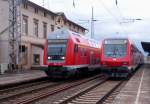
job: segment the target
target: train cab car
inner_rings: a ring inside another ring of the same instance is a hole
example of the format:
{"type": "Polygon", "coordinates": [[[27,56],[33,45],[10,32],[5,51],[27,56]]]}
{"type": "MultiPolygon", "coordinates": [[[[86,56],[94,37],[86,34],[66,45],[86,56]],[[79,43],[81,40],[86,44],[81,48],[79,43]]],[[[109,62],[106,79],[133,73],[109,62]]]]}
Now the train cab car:
{"type": "Polygon", "coordinates": [[[44,65],[47,65],[47,68],[44,70],[48,76],[53,77],[66,77],[82,72],[86,72],[93,69],[98,68],[100,65],[100,57],[99,59],[100,51],[100,47],[99,42],[91,39],[89,39],[82,35],[68,30],[66,29],[59,29],[48,35],[47,43],[46,43],[44,51],[44,65]]]}
{"type": "Polygon", "coordinates": [[[103,39],[101,50],[101,61],[102,69],[105,73],[106,71],[110,77],[126,77],[140,64],[141,64],[143,59],[142,54],[135,45],[133,45],[131,41],[128,39],[105,39],[104,41],[103,39]]]}

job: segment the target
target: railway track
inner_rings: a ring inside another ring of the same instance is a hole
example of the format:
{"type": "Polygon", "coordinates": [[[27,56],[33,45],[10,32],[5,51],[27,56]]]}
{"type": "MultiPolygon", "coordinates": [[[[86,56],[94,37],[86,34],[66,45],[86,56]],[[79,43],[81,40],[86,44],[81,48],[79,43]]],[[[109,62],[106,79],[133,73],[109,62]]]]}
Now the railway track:
{"type": "Polygon", "coordinates": [[[85,89],[81,90],[78,92],[70,96],[65,97],[59,101],[53,103],[56,104],[103,104],[108,103],[109,100],[109,104],[111,104],[110,102],[114,99],[110,99],[113,97],[117,95],[125,83],[127,81],[114,81],[106,80],[101,82],[100,82],[94,85],[92,85],[85,89]],[[116,92],[118,93],[115,93],[116,92]]]}
{"type": "Polygon", "coordinates": [[[9,88],[1,88],[0,92],[1,94],[7,92],[18,89],[22,89],[27,87],[34,86],[44,83],[48,82],[47,78],[46,80],[39,81],[37,82],[38,81],[33,82],[35,81],[24,84],[13,86],[8,86],[10,87],[6,86],[9,88]]]}
{"type": "MultiPolygon", "coordinates": [[[[5,103],[6,104],[6,103],[9,104],[26,104],[31,103],[46,97],[52,95],[56,94],[63,91],[74,87],[79,85],[93,80],[97,78],[102,77],[104,80],[105,78],[106,77],[102,75],[99,75],[89,78],[78,80],[79,81],[69,82],[61,83],[60,85],[58,84],[54,84],[48,85],[46,84],[43,86],[38,85],[41,87],[30,88],[33,90],[24,90],[23,92],[19,92],[21,91],[19,90],[18,89],[19,93],[13,94],[10,96],[4,96],[2,97],[1,95],[0,100],[1,104],[5,103]]],[[[29,89],[28,87],[27,89],[29,89]]]]}
{"type": "Polygon", "coordinates": [[[108,80],[98,83],[94,85],[92,85],[75,93],[70,96],[70,95],[63,98],[58,101],[54,102],[54,104],[112,104],[114,99],[118,95],[121,90],[132,76],[135,76],[133,75],[137,72],[134,73],[128,77],[128,79],[123,80],[125,79],[113,80],[108,80]]]}
{"type": "Polygon", "coordinates": [[[50,82],[49,80],[45,80],[43,81],[30,83],[28,84],[24,84],[20,86],[9,88],[1,90],[0,91],[0,102],[5,101],[12,98],[23,95],[24,94],[25,94],[38,90],[49,87],[57,86],[58,85],[62,83],[60,83],[50,82]]]}

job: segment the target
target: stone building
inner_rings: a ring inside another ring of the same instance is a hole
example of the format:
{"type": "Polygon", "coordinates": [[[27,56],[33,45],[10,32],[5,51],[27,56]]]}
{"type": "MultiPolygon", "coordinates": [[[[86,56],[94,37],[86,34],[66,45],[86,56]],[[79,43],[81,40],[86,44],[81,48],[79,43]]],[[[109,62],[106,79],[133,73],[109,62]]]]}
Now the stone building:
{"type": "MultiPolygon", "coordinates": [[[[21,61],[23,68],[28,69],[29,69],[32,67],[38,67],[42,65],[43,63],[43,51],[47,36],[47,34],[57,29],[63,28],[67,28],[71,30],[79,33],[84,35],[86,30],[85,28],[75,23],[67,18],[64,13],[60,12],[61,13],[55,13],[34,3],[30,1],[26,0],[22,0],[21,5],[20,3],[21,19],[21,43],[19,47],[21,47],[21,51],[19,51],[21,55],[21,61]]],[[[9,62],[9,43],[8,39],[9,29],[9,5],[8,0],[0,0],[0,46],[0,64],[8,64],[9,62]]]]}

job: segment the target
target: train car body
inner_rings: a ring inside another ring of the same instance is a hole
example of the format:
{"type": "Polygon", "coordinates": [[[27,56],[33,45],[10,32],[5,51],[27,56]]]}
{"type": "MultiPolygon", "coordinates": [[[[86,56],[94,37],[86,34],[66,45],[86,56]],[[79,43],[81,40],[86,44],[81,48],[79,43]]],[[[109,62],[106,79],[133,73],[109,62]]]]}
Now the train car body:
{"type": "Polygon", "coordinates": [[[100,51],[100,46],[98,41],[92,40],[85,37],[84,36],[74,32],[70,31],[66,29],[60,29],[48,35],[48,39],[44,50],[44,65],[47,65],[47,69],[45,69],[46,74],[51,77],[67,77],[73,74],[78,74],[76,73],[84,72],[97,68],[99,68],[100,64],[100,57],[99,59],[100,51]]]}
{"type": "Polygon", "coordinates": [[[101,63],[102,69],[103,71],[108,73],[110,77],[127,77],[129,74],[130,73],[134,71],[136,67],[143,63],[143,56],[141,52],[137,49],[135,45],[134,46],[130,40],[125,38],[126,39],[115,39],[111,38],[113,39],[107,39],[103,40],[101,50],[101,63]]]}

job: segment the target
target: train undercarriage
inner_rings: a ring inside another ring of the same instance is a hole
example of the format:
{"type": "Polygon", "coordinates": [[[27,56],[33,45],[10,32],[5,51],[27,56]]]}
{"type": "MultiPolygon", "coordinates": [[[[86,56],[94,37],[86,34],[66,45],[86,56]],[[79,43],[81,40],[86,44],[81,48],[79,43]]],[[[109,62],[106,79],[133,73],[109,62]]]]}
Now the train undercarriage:
{"type": "Polygon", "coordinates": [[[100,67],[90,67],[86,66],[82,67],[84,66],[80,67],[71,67],[57,66],[50,66],[48,67],[44,70],[47,75],[51,78],[66,78],[76,76],[81,76],[89,74],[93,73],[92,72],[100,70],[100,67]]]}
{"type": "Polygon", "coordinates": [[[124,78],[129,77],[127,76],[133,73],[131,72],[135,71],[131,68],[125,67],[103,67],[102,70],[102,72],[106,74],[110,77],[116,78],[114,77],[119,78],[124,78]]]}

